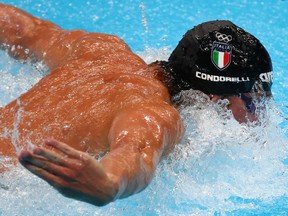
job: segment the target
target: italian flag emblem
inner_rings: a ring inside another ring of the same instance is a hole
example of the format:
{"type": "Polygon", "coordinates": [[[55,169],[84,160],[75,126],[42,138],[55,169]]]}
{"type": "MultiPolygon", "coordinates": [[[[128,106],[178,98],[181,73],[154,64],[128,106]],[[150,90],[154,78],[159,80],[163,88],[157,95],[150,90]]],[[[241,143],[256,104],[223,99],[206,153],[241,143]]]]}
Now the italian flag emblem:
{"type": "Polygon", "coordinates": [[[214,42],[212,48],[211,58],[213,63],[219,70],[223,70],[228,67],[231,61],[231,58],[232,48],[229,44],[217,42],[214,42]]]}

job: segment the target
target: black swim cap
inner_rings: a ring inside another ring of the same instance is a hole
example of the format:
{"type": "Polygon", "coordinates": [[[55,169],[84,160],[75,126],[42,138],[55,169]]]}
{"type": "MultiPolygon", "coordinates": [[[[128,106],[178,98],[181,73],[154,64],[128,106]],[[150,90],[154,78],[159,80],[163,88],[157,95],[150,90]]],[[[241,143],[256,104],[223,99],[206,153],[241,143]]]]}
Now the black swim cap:
{"type": "Polygon", "coordinates": [[[258,39],[229,21],[210,21],[199,25],[188,31],[170,56],[168,63],[172,71],[173,75],[178,82],[182,82],[181,86],[182,90],[191,88],[202,91],[207,94],[235,94],[253,91],[255,81],[261,80],[263,90],[270,91],[272,83],[272,65],[270,57],[267,51],[258,39]]]}

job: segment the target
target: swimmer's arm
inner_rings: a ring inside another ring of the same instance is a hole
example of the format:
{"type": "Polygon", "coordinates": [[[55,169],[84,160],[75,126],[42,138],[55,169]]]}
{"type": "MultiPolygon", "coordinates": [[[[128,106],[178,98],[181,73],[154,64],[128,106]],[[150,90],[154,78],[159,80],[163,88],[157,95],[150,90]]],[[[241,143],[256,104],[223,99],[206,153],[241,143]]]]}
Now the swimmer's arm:
{"type": "Polygon", "coordinates": [[[111,144],[111,151],[101,162],[106,172],[114,178],[119,185],[119,189],[116,198],[123,198],[142,191],[151,181],[154,175],[158,163],[162,156],[168,152],[176,143],[180,143],[183,133],[183,127],[182,122],[176,110],[160,107],[154,107],[153,110],[142,110],[132,111],[120,114],[114,121],[110,133],[109,137],[111,144]]]}
{"type": "Polygon", "coordinates": [[[141,191],[149,184],[153,177],[157,165],[164,152],[169,150],[175,144],[179,142],[182,136],[183,130],[182,122],[176,110],[159,108],[154,110],[140,110],[123,113],[116,117],[111,128],[109,136],[111,144],[111,151],[99,162],[85,153],[73,149],[67,145],[56,141],[49,141],[45,144],[53,147],[52,150],[36,147],[32,153],[24,149],[19,156],[21,164],[33,173],[45,180],[52,185],[65,196],[90,203],[98,206],[105,205],[119,198],[124,198],[141,191]]]}
{"type": "Polygon", "coordinates": [[[10,55],[15,58],[20,59],[25,59],[32,54],[32,49],[35,53],[35,49],[34,44],[40,42],[42,43],[42,49],[38,45],[39,53],[36,53],[38,56],[40,52],[44,53],[45,49],[44,48],[49,44],[50,40],[56,32],[61,28],[50,22],[39,19],[29,14],[22,10],[12,6],[0,3],[0,15],[1,13],[0,22],[0,42],[1,48],[6,48],[10,55]],[[53,29],[55,31],[50,31],[53,29]],[[44,30],[47,29],[47,31],[44,30]],[[43,40],[40,39],[43,38],[43,40]]]}
{"type": "Polygon", "coordinates": [[[17,59],[24,60],[31,57],[33,60],[42,61],[52,70],[59,66],[63,65],[81,58],[85,61],[92,60],[98,60],[102,58],[104,63],[107,64],[106,56],[110,55],[110,61],[117,65],[118,64],[121,59],[133,59],[133,64],[137,63],[141,65],[145,65],[143,60],[136,55],[132,53],[130,49],[126,43],[116,36],[98,33],[91,33],[81,30],[73,30],[69,31],[61,28],[53,23],[33,16],[18,8],[0,3],[0,48],[6,49],[11,56],[17,59]],[[116,56],[111,56],[111,54],[116,54],[116,56]],[[113,48],[114,52],[111,51],[113,48]]]}
{"type": "Polygon", "coordinates": [[[83,31],[65,31],[58,26],[48,21],[37,18],[29,14],[22,10],[12,6],[0,3],[0,48],[6,49],[11,56],[17,59],[24,60],[30,57],[34,58],[37,60],[43,61],[52,69],[60,63],[69,50],[65,44],[61,43],[61,37],[67,37],[72,40],[80,37],[86,33],[83,31]],[[72,35],[66,35],[72,33],[72,35]]]}

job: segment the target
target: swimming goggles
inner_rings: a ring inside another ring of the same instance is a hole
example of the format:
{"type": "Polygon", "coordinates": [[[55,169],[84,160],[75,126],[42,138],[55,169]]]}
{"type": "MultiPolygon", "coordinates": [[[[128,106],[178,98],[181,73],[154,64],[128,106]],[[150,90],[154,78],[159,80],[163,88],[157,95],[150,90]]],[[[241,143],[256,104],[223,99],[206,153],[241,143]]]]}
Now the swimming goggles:
{"type": "Polygon", "coordinates": [[[249,97],[244,94],[245,93],[240,93],[239,96],[244,102],[246,107],[247,111],[251,113],[255,113],[256,109],[256,107],[253,101],[252,97],[249,97]]]}

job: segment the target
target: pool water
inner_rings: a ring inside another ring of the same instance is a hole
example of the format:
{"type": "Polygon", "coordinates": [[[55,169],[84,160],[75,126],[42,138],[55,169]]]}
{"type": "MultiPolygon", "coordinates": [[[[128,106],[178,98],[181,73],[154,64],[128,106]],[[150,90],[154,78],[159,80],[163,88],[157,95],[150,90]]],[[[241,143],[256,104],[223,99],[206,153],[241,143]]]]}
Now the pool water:
{"type": "MultiPolygon", "coordinates": [[[[61,1],[2,0],[2,2],[17,6],[35,15],[54,22],[65,29],[81,29],[118,35],[128,43],[132,50],[149,62],[159,59],[166,59],[186,31],[201,22],[218,19],[229,19],[253,34],[264,44],[271,56],[274,67],[274,82],[273,87],[274,101],[269,101],[257,106],[268,106],[261,118],[261,125],[241,125],[231,118],[231,113],[225,109],[225,100],[213,105],[204,95],[196,91],[183,92],[185,106],[179,108],[186,127],[186,132],[182,143],[177,146],[173,153],[160,163],[155,177],[151,185],[144,191],[126,199],[120,200],[100,208],[84,203],[65,198],[40,179],[37,178],[19,166],[14,171],[0,175],[0,215],[102,215],[213,215],[288,215],[288,209],[288,107],[288,79],[285,73],[288,58],[286,44],[288,44],[288,1],[251,1],[215,1],[177,0],[171,1],[157,0],[103,1],[99,0],[83,1],[61,1]]],[[[27,90],[48,72],[43,64],[20,63],[7,56],[5,52],[0,51],[0,107],[5,105],[27,90]]]]}

